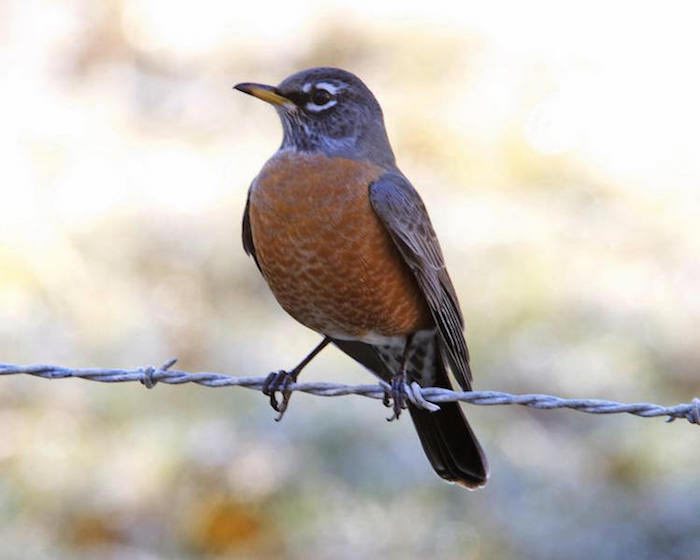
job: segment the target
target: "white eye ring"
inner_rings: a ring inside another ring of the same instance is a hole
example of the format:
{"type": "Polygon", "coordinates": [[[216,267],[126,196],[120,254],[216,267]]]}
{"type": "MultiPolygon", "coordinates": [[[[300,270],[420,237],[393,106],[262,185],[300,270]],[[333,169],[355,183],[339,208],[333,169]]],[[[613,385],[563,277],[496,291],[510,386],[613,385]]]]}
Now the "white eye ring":
{"type": "Polygon", "coordinates": [[[326,91],[334,96],[341,90],[345,89],[345,86],[338,84],[338,85],[328,82],[317,82],[316,85],[316,89],[321,89],[326,91]]]}
{"type": "Polygon", "coordinates": [[[305,103],[305,108],[310,111],[315,112],[320,112],[330,108],[337,104],[337,99],[331,99],[323,105],[318,105],[312,102],[305,103]]]}
{"type": "Polygon", "coordinates": [[[312,100],[306,103],[305,108],[310,111],[315,112],[319,112],[327,109],[337,104],[337,100],[333,97],[338,89],[326,83],[317,83],[314,89],[314,93],[310,96],[313,99],[317,91],[324,92],[328,95],[328,101],[322,104],[318,104],[312,100]]]}

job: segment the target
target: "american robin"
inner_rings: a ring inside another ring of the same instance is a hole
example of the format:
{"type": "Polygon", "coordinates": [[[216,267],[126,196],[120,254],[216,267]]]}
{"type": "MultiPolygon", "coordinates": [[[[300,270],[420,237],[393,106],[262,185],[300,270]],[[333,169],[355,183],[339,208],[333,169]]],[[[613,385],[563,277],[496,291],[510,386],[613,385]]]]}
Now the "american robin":
{"type": "Polygon", "coordinates": [[[266,379],[265,392],[281,419],[292,395],[287,389],[302,369],[330,342],[389,384],[394,419],[407,405],[423,447],[436,473],[471,490],[485,485],[488,477],[487,460],[458,403],[443,403],[438,412],[429,412],[405,400],[402,383],[417,381],[419,385],[451,388],[447,365],[463,390],[470,390],[472,378],[458,299],[444,263],[442,252],[424,204],[416,190],[398,168],[385,130],[382,111],[373,94],[358,77],[344,70],[324,67],[300,71],[275,86],[241,82],[234,88],[274,105],[283,125],[283,141],[278,151],[269,159],[250,186],[242,226],[243,248],[254,260],[279,303],[293,317],[325,338],[294,370],[275,372],[266,379]]]}

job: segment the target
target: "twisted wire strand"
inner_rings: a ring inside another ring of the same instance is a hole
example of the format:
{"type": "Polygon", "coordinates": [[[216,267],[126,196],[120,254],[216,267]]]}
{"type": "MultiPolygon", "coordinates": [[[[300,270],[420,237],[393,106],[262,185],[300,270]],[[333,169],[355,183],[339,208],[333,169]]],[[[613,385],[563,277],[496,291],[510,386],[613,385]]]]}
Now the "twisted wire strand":
{"type": "MultiPolygon", "coordinates": [[[[438,410],[440,403],[458,401],[480,406],[518,405],[547,410],[565,408],[593,414],[613,414],[626,413],[645,418],[666,417],[668,422],[681,418],[700,426],[700,399],[696,398],[691,402],[668,407],[646,402],[628,403],[599,399],[570,399],[544,394],[513,394],[496,391],[455,391],[434,387],[422,388],[416,383],[404,384],[403,389],[408,399],[418,406],[433,411],[438,410]]],[[[50,379],[79,378],[106,383],[129,382],[138,381],[150,389],[159,382],[176,385],[192,383],[209,387],[241,387],[261,391],[267,377],[233,376],[209,372],[192,373],[170,369],[177,361],[173,359],[158,367],[149,366],[135,369],[71,368],[44,364],[26,365],[0,364],[0,376],[24,374],[50,379]]],[[[324,382],[292,383],[288,390],[328,397],[356,395],[382,400],[389,385],[380,380],[379,384],[349,385],[324,382]]]]}

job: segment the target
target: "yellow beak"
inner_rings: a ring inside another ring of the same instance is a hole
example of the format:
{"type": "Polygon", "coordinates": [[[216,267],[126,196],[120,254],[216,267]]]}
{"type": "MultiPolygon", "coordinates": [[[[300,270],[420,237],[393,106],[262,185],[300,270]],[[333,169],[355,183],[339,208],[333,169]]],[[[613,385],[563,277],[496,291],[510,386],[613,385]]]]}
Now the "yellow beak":
{"type": "Polygon", "coordinates": [[[290,110],[297,108],[293,101],[279,94],[276,88],[268,85],[253,83],[238,83],[234,88],[271,104],[277,106],[290,110]]]}

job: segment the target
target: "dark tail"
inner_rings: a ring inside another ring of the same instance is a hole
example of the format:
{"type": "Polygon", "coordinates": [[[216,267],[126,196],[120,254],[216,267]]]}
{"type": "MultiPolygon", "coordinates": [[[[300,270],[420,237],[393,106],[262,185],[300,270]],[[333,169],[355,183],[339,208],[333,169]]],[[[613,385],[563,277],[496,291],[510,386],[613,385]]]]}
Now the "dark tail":
{"type": "MultiPolygon", "coordinates": [[[[440,477],[469,489],[475,489],[485,485],[488,478],[488,467],[486,458],[458,403],[454,402],[440,403],[440,411],[434,412],[420,409],[409,403],[409,411],[424,450],[432,466],[440,477]]],[[[376,347],[361,342],[336,340],[333,342],[344,352],[385,380],[390,377],[390,370],[385,363],[376,347]]],[[[432,361],[427,355],[422,366],[431,370],[426,377],[433,379],[431,385],[448,389],[452,388],[439,350],[434,345],[430,348],[434,354],[432,361]]],[[[399,352],[394,361],[398,364],[401,356],[399,352]]]]}
{"type": "MultiPolygon", "coordinates": [[[[461,408],[457,402],[440,403],[440,410],[435,412],[420,409],[409,403],[409,410],[424,450],[432,466],[440,477],[469,489],[476,489],[485,485],[488,478],[488,467],[486,458],[476,437],[471,429],[461,408]]],[[[437,356],[438,368],[435,386],[451,389],[451,385],[441,358],[437,356]]]]}

